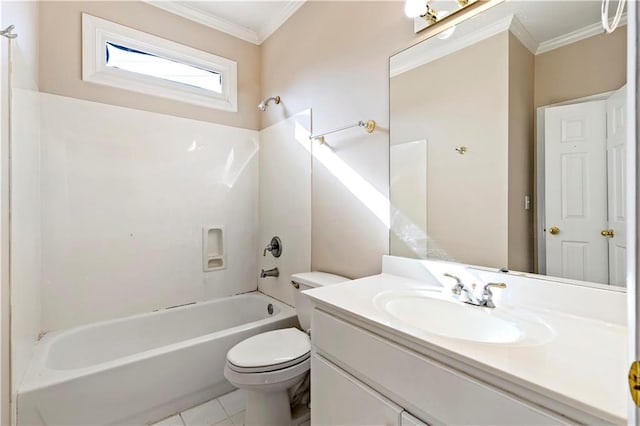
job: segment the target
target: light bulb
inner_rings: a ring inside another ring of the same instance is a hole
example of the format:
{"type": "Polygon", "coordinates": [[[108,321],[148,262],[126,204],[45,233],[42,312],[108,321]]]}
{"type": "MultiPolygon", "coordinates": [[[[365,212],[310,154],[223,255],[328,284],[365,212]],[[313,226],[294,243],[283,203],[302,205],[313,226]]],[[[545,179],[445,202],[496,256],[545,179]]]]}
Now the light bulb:
{"type": "MultiPolygon", "coordinates": [[[[448,38],[454,33],[456,27],[455,25],[442,32],[437,35],[437,38],[444,40],[448,38]]],[[[438,21],[442,20],[445,17],[450,13],[447,11],[438,11],[436,14],[438,21]]]]}
{"type": "Polygon", "coordinates": [[[404,10],[407,17],[412,18],[416,18],[425,14],[427,10],[427,0],[406,0],[404,10]]]}

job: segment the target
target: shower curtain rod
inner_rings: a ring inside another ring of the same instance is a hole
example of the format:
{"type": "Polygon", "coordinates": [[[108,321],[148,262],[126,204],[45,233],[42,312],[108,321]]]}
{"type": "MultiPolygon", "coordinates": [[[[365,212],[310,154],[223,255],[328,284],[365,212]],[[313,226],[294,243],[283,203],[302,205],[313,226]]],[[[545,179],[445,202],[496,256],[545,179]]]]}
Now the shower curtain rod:
{"type": "Polygon", "coordinates": [[[376,126],[375,120],[369,120],[365,121],[361,120],[355,124],[349,125],[339,128],[322,133],[318,134],[312,135],[308,138],[312,139],[323,139],[327,135],[342,131],[348,129],[356,127],[363,127],[368,133],[372,133],[376,126]]]}

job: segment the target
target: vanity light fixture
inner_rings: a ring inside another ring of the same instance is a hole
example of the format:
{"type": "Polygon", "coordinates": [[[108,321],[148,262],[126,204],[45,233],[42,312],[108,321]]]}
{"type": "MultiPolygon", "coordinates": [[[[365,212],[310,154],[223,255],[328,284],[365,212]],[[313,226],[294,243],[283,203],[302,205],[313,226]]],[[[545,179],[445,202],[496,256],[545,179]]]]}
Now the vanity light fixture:
{"type": "MultiPolygon", "coordinates": [[[[404,10],[407,17],[414,19],[414,28],[416,33],[425,29],[432,25],[442,21],[448,17],[480,0],[457,0],[457,8],[451,12],[443,10],[437,11],[430,4],[430,0],[405,0],[405,5],[404,10]]],[[[455,26],[454,26],[442,33],[441,39],[446,39],[453,33],[455,26]]]]}
{"type": "MultiPolygon", "coordinates": [[[[435,36],[439,39],[444,40],[448,39],[454,32],[456,28],[455,24],[449,28],[439,33],[435,36]]],[[[441,10],[436,13],[437,19],[440,20],[444,19],[445,17],[449,15],[448,11],[441,10]]]]}
{"type": "Polygon", "coordinates": [[[426,20],[431,23],[435,23],[437,20],[437,12],[429,5],[427,0],[406,0],[404,10],[407,17],[412,18],[422,17],[426,20]]]}

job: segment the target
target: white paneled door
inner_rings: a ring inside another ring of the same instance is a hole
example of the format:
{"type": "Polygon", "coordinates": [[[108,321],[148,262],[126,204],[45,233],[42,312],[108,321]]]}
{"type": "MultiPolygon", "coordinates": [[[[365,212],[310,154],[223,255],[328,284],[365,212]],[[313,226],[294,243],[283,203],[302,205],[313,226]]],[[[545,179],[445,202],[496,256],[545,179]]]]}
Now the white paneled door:
{"type": "Polygon", "coordinates": [[[599,233],[607,227],[606,117],[606,101],[594,101],[577,104],[546,108],[545,113],[545,222],[547,274],[565,278],[603,283],[608,283],[608,241],[599,233]]]}
{"type": "Polygon", "coordinates": [[[626,190],[625,182],[626,158],[625,142],[626,138],[626,85],[613,94],[607,101],[607,155],[608,209],[608,228],[609,268],[609,284],[619,286],[626,286],[626,202],[625,198],[626,190]]]}
{"type": "Polygon", "coordinates": [[[567,278],[623,286],[626,278],[625,156],[626,122],[626,88],[622,87],[607,99],[545,108],[545,229],[547,274],[567,278]]]}

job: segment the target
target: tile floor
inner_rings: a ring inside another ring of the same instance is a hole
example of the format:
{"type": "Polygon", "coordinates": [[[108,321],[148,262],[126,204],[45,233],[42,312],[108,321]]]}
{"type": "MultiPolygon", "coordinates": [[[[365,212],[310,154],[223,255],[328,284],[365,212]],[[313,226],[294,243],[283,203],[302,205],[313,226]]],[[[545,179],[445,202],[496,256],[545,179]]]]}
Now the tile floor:
{"type": "Polygon", "coordinates": [[[153,424],[152,426],[223,426],[242,426],[244,423],[244,414],[246,398],[246,392],[241,390],[237,390],[230,393],[209,401],[178,414],[172,416],[153,424]]]}

